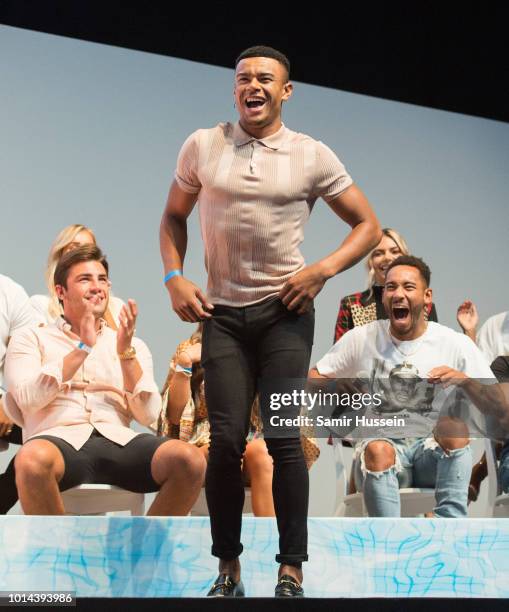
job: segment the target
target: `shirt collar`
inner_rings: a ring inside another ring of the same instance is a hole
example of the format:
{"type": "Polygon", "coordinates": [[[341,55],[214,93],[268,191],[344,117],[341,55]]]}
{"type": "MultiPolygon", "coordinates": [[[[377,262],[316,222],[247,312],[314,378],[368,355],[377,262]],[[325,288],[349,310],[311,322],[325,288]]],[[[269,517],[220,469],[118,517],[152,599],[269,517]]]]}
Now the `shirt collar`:
{"type": "Polygon", "coordinates": [[[287,129],[283,123],[279,130],[270,136],[260,139],[254,137],[243,130],[243,129],[238,121],[234,124],[233,131],[233,140],[236,147],[241,146],[253,141],[257,141],[270,149],[277,150],[282,146],[286,137],[287,129]]]}
{"type": "MultiPolygon", "coordinates": [[[[63,316],[60,316],[55,319],[55,323],[58,329],[63,332],[67,334],[72,333],[71,328],[71,324],[67,322],[63,316]]],[[[100,323],[99,334],[101,334],[105,326],[107,325],[105,319],[101,318],[100,323]]]]}

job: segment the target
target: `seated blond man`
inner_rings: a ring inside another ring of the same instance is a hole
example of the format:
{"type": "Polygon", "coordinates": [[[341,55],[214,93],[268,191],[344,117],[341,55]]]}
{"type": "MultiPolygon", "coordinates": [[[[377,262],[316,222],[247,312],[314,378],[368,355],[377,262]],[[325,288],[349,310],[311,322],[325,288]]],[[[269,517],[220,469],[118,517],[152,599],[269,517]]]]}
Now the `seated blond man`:
{"type": "Polygon", "coordinates": [[[98,247],[88,245],[74,250],[63,256],[55,271],[55,287],[65,315],[51,325],[25,329],[14,335],[8,349],[5,371],[8,389],[6,406],[14,420],[23,426],[24,443],[15,460],[16,480],[20,501],[25,514],[55,515],[65,513],[60,492],[84,483],[105,483],[136,492],[159,492],[147,513],[153,515],[186,515],[201,490],[206,464],[199,451],[185,443],[136,432],[128,427],[132,419],[143,425],[151,424],[158,417],[161,407],[160,396],[153,377],[151,355],[145,344],[134,335],[138,307],[132,299],[123,307],[118,333],[106,326],[102,318],[108,304],[109,295],[108,262],[98,247]]]}

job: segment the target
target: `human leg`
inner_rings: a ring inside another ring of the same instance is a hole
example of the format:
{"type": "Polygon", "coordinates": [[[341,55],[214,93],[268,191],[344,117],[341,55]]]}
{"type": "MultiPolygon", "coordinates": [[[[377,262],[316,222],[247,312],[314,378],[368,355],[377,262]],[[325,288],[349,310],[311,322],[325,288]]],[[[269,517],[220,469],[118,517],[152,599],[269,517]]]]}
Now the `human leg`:
{"type": "MultiPolygon", "coordinates": [[[[276,561],[280,563],[279,576],[289,575],[300,583],[302,579],[301,563],[308,559],[307,550],[307,518],[309,494],[309,477],[301,445],[299,428],[289,428],[284,433],[275,435],[266,433],[265,440],[268,450],[274,462],[272,490],[279,533],[280,552],[276,557],[276,561]]],[[[251,313],[257,338],[257,360],[261,384],[265,387],[289,379],[306,380],[313,341],[314,325],[314,310],[302,315],[287,309],[278,299],[260,306],[251,313]]],[[[262,405],[261,409],[266,423],[270,411],[267,406],[262,405]]],[[[299,407],[295,407],[295,417],[299,407]]]]}
{"type": "Polygon", "coordinates": [[[366,440],[361,443],[356,450],[356,456],[354,464],[354,474],[357,491],[363,491],[364,501],[370,517],[399,517],[401,513],[398,473],[403,470],[401,458],[398,454],[398,449],[394,441],[386,439],[366,440]]]}
{"type": "Polygon", "coordinates": [[[139,434],[124,446],[115,443],[101,436],[95,437],[93,450],[94,460],[94,482],[115,485],[130,491],[145,493],[159,491],[147,514],[154,516],[187,515],[198,495],[203,482],[206,464],[204,457],[195,446],[178,440],[170,440],[150,434],[139,434]]]}
{"type": "Polygon", "coordinates": [[[202,453],[193,445],[176,440],[170,440],[157,448],[152,458],[151,465],[151,471],[152,477],[160,486],[159,492],[147,513],[153,516],[184,516],[188,514],[197,498],[204,481],[206,466],[206,461],[202,453]]]}
{"type": "Polygon", "coordinates": [[[212,319],[205,321],[202,342],[202,365],[204,369],[205,394],[211,433],[206,479],[206,492],[211,524],[212,542],[212,554],[220,559],[219,570],[237,582],[240,577],[240,565],[238,558],[242,550],[240,538],[242,511],[244,500],[244,488],[241,469],[241,461],[245,448],[251,410],[255,392],[256,371],[254,358],[245,334],[245,309],[216,306],[212,319]]]}
{"type": "MultiPolygon", "coordinates": [[[[14,457],[4,473],[0,474],[0,515],[5,514],[13,507],[18,500],[18,496],[15,479],[14,457]]],[[[0,438],[11,444],[22,445],[22,435],[21,428],[14,424],[10,432],[0,438]]]]}
{"type": "Polygon", "coordinates": [[[58,438],[46,436],[34,438],[25,443],[15,457],[16,484],[21,505],[25,514],[34,515],[58,515],[66,513],[64,507],[60,491],[80,484],[86,480],[87,468],[82,456],[70,445],[58,438]]]}
{"type": "Polygon", "coordinates": [[[468,487],[471,473],[472,463],[471,449],[468,438],[456,437],[436,436],[435,438],[426,438],[417,442],[413,458],[414,485],[421,487],[435,487],[436,506],[433,510],[434,516],[448,518],[467,517],[468,487]]]}
{"type": "Polygon", "coordinates": [[[268,452],[266,444],[262,437],[251,441],[247,444],[243,459],[243,469],[248,479],[251,489],[251,499],[254,516],[273,517],[275,514],[272,492],[273,461],[268,452]]]}

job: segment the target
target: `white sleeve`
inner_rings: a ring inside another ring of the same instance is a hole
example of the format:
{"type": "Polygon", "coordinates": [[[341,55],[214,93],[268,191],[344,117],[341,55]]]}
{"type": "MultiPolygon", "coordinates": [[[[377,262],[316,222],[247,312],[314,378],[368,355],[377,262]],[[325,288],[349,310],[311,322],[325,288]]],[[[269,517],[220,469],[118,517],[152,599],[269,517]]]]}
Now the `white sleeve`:
{"type": "Polygon", "coordinates": [[[33,310],[38,323],[42,323],[46,324],[52,322],[48,312],[49,304],[49,297],[45,295],[32,295],[29,299],[31,306],[33,310]]]}
{"type": "Polygon", "coordinates": [[[27,294],[21,285],[13,282],[12,293],[12,300],[10,300],[9,309],[10,310],[9,315],[10,322],[9,329],[9,336],[11,336],[14,332],[27,326],[33,325],[37,323],[37,317],[35,312],[32,307],[27,294]]]}
{"type": "Polygon", "coordinates": [[[134,338],[132,343],[136,350],[136,356],[142,371],[142,375],[132,392],[124,391],[128,407],[134,419],[142,425],[148,426],[158,419],[161,412],[162,404],[161,396],[153,375],[153,366],[151,353],[145,343],[138,338],[134,338]]]}
{"type": "Polygon", "coordinates": [[[469,337],[460,334],[459,337],[462,344],[461,350],[459,358],[460,362],[458,369],[471,378],[483,380],[484,379],[496,379],[490,367],[491,360],[490,362],[487,357],[473,341],[469,337]]]}
{"type": "Polygon", "coordinates": [[[509,317],[509,313],[503,313],[491,317],[482,325],[477,337],[477,343],[480,349],[491,364],[497,357],[505,354],[503,339],[502,337],[505,318],[509,317]]]}
{"type": "Polygon", "coordinates": [[[354,378],[357,374],[357,365],[362,328],[354,328],[342,336],[338,341],[317,363],[315,367],[321,375],[330,378],[354,378]]]}

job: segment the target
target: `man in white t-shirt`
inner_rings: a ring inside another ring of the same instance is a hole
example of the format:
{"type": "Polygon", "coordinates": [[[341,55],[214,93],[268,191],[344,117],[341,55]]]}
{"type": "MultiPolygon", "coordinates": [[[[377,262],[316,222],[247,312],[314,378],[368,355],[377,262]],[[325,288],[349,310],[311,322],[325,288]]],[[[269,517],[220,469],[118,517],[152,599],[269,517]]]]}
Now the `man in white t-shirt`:
{"type": "MultiPolygon", "coordinates": [[[[465,421],[439,414],[445,406],[457,406],[459,395],[469,395],[468,385],[463,384],[470,378],[493,380],[493,375],[484,356],[469,338],[437,323],[425,321],[425,307],[431,304],[430,269],[421,259],[411,256],[400,256],[388,266],[383,302],[389,318],[355,328],[343,336],[309,373],[311,378],[369,378],[383,399],[380,407],[371,406],[366,413],[386,412],[401,418],[399,423],[375,429],[365,426],[352,432],[352,436],[358,439],[354,457],[354,473],[357,489],[363,491],[366,507],[370,516],[400,516],[399,486],[435,487],[436,506],[433,513],[438,517],[466,517],[468,486],[471,468],[471,453],[469,445],[469,429],[465,421]]],[[[471,416],[475,422],[480,414],[474,410],[471,416]]]]}
{"type": "Polygon", "coordinates": [[[497,357],[509,355],[509,312],[503,312],[496,315],[490,316],[482,326],[477,337],[477,343],[482,352],[483,352],[491,364],[497,357]]]}
{"type": "MultiPolygon", "coordinates": [[[[3,397],[5,390],[3,385],[4,365],[8,342],[14,332],[24,327],[36,324],[37,317],[30,304],[28,296],[23,287],[8,277],[0,274],[0,447],[5,442],[9,443],[22,444],[21,429],[13,423],[4,410],[3,397]]],[[[0,475],[0,514],[5,514],[17,502],[17,494],[14,477],[13,465],[9,465],[8,470],[0,475]]]]}

